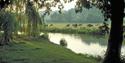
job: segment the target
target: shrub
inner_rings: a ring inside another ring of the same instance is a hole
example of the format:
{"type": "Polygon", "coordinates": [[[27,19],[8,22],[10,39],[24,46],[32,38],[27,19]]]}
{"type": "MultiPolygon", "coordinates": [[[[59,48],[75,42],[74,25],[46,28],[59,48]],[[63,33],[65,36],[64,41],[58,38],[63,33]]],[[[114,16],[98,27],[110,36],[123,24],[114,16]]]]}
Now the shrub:
{"type": "Polygon", "coordinates": [[[79,26],[82,26],[82,24],[79,24],[79,26]]]}
{"type": "Polygon", "coordinates": [[[52,24],[49,25],[50,27],[54,25],[52,24]]]}
{"type": "Polygon", "coordinates": [[[67,24],[66,27],[69,27],[70,25],[71,24],[67,24]]]}
{"type": "Polygon", "coordinates": [[[60,45],[63,46],[65,46],[66,48],[67,44],[67,43],[65,39],[63,37],[60,41],[60,45]]]}
{"type": "Polygon", "coordinates": [[[76,28],[78,25],[76,24],[71,25],[76,28]]]}
{"type": "Polygon", "coordinates": [[[89,27],[93,27],[93,25],[91,24],[86,25],[89,27]]]}

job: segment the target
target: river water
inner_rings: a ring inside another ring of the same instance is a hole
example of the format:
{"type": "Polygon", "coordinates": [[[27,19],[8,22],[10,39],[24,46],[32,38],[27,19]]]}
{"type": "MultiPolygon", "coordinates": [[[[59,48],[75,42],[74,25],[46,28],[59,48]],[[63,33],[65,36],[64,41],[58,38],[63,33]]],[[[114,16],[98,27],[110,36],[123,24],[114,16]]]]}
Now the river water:
{"type": "MultiPolygon", "coordinates": [[[[78,53],[85,54],[96,56],[104,56],[104,54],[106,50],[107,46],[107,42],[108,38],[105,36],[97,36],[93,35],[81,34],[69,34],[55,33],[49,33],[49,40],[54,43],[59,45],[60,43],[60,41],[62,38],[65,39],[68,45],[67,44],[67,48],[73,51],[74,52],[80,54],[78,53]]],[[[125,45],[123,45],[122,48],[122,55],[125,55],[125,45]]]]}

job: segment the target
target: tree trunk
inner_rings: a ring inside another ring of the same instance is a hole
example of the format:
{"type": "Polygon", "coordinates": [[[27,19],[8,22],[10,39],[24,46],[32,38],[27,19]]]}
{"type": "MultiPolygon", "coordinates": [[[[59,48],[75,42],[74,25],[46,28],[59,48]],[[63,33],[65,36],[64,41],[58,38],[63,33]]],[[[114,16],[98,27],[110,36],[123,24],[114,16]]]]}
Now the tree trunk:
{"type": "Polygon", "coordinates": [[[38,24],[36,19],[35,17],[33,22],[32,20],[32,36],[34,37],[38,36],[38,28],[37,24],[38,24]]]}
{"type": "Polygon", "coordinates": [[[12,29],[11,31],[12,26],[10,29],[11,24],[10,26],[10,22],[5,22],[3,25],[3,27],[4,33],[2,38],[0,42],[0,46],[7,45],[11,42],[12,36],[12,29]]]}
{"type": "Polygon", "coordinates": [[[118,0],[120,1],[115,0],[111,0],[111,15],[112,13],[111,20],[111,29],[109,38],[107,52],[106,50],[106,55],[104,59],[103,63],[121,63],[120,54],[121,56],[121,49],[123,38],[123,21],[124,7],[124,0],[118,0]],[[120,11],[115,11],[118,10],[120,11]]]}

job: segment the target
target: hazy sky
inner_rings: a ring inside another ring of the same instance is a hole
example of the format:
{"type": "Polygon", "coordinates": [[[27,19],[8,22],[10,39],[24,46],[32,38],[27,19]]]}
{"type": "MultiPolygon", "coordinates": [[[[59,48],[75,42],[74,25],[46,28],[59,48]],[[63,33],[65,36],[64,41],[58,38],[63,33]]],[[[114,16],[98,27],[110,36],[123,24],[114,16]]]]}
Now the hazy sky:
{"type": "MultiPolygon", "coordinates": [[[[75,7],[76,1],[78,0],[75,0],[69,3],[64,3],[64,1],[62,0],[60,0],[64,7],[63,10],[67,11],[75,7]]],[[[55,6],[57,7],[51,7],[52,11],[58,11],[59,9],[58,10],[58,5],[61,5],[59,3],[55,6]]],[[[46,9],[47,8],[43,8],[38,11],[45,11],[46,9]]],[[[51,2],[52,0],[48,1],[46,2],[51,2]]]]}
{"type": "MultiPolygon", "coordinates": [[[[61,1],[64,6],[64,9],[62,10],[66,10],[66,11],[71,9],[74,8],[77,0],[75,0],[69,3],[64,3],[64,1],[62,0],[61,1]]],[[[57,6],[55,7],[50,8],[54,11],[59,10],[57,6]]]]}

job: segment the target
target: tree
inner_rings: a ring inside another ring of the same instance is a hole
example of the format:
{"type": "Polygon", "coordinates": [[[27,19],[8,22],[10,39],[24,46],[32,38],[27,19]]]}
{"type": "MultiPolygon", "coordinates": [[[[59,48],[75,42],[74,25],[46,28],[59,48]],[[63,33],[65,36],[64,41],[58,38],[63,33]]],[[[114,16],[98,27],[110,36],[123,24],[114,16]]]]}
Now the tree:
{"type": "MultiPolygon", "coordinates": [[[[39,32],[38,26],[40,25],[38,24],[42,22],[41,21],[37,8],[38,10],[37,5],[38,4],[35,4],[35,1],[37,3],[36,0],[34,1],[27,0],[26,7],[26,14],[28,17],[28,25],[29,33],[28,31],[29,35],[29,36],[36,37],[38,36],[40,31],[39,32]],[[34,4],[36,5],[35,7],[34,4]]],[[[41,25],[42,25],[43,24],[41,24],[41,25]]]]}
{"type": "Polygon", "coordinates": [[[0,42],[0,45],[4,45],[9,44],[10,40],[11,42],[12,32],[11,27],[12,29],[11,25],[12,27],[12,22],[9,20],[13,20],[13,18],[11,14],[7,12],[4,11],[6,10],[2,8],[8,7],[6,6],[10,4],[10,1],[8,0],[3,1],[5,0],[1,0],[0,3],[0,13],[1,11],[0,16],[0,25],[4,32],[3,36],[0,42]]]}
{"type": "Polygon", "coordinates": [[[108,44],[108,46],[105,58],[104,59],[103,63],[121,63],[120,54],[121,56],[121,49],[123,38],[123,24],[124,10],[124,0],[114,1],[116,0],[112,0],[110,1],[111,5],[111,12],[112,16],[110,17],[111,21],[111,28],[108,44]],[[119,5],[116,5],[117,4],[119,5]]]}
{"type": "MultiPolygon", "coordinates": [[[[89,1],[85,3],[84,4],[85,0],[78,0],[77,5],[78,8],[80,5],[87,7],[88,9],[91,8],[91,5],[95,6],[101,10],[104,15],[105,19],[105,22],[109,17],[111,21],[111,26],[110,35],[109,37],[107,50],[104,58],[103,63],[122,63],[120,56],[121,54],[121,49],[123,38],[123,25],[124,9],[124,0],[118,0],[120,1],[112,0],[92,0],[92,2],[89,2],[89,1]],[[94,3],[95,2],[97,3],[94,3]]],[[[83,9],[78,10],[80,9],[77,9],[77,12],[82,10],[83,9]]]]}
{"type": "Polygon", "coordinates": [[[13,14],[9,12],[2,10],[1,9],[0,18],[0,22],[1,24],[0,25],[2,29],[4,32],[2,36],[2,38],[0,42],[0,45],[6,45],[10,43],[12,38],[12,32],[14,31],[14,27],[15,21],[13,14]]]}
{"type": "MultiPolygon", "coordinates": [[[[50,11],[50,7],[56,5],[57,3],[56,2],[59,2],[57,0],[53,0],[53,1],[54,4],[55,2],[56,4],[50,5],[50,3],[52,3],[52,2],[48,2],[47,1],[49,0],[0,0],[0,10],[3,10],[4,8],[4,11],[8,11],[6,10],[9,9],[9,11],[13,12],[14,10],[14,12],[17,16],[16,15],[17,20],[20,20],[18,22],[21,29],[23,24],[24,27],[24,22],[22,22],[22,19],[21,14],[22,16],[24,12],[26,14],[28,18],[28,23],[27,21],[28,25],[27,27],[29,28],[29,35],[34,37],[38,36],[38,34],[40,30],[38,30],[38,26],[41,27],[39,26],[41,22],[43,25],[43,21],[41,21],[38,11],[40,9],[44,7],[46,7],[46,9],[44,15],[44,16],[48,14],[49,16],[51,9],[50,11]],[[15,10],[12,9],[15,8],[15,10]]],[[[3,30],[7,32],[3,32],[7,34],[4,34],[6,38],[10,36],[7,36],[9,32],[8,32],[7,28],[8,30],[10,25],[8,24],[12,22],[10,20],[9,22],[9,17],[7,20],[6,18],[7,21],[4,22],[3,19],[1,21],[2,26],[4,24],[8,26],[4,27],[6,26],[3,26],[4,29],[3,30]]],[[[11,14],[5,14],[6,17],[8,15],[8,17],[12,16],[11,15],[11,14]]],[[[3,15],[1,15],[2,18],[5,16],[3,15]]],[[[7,40],[9,41],[8,38],[7,40]]],[[[3,42],[4,44],[4,41],[3,42]]]]}
{"type": "Polygon", "coordinates": [[[10,4],[10,0],[0,0],[0,10],[4,8],[10,4]]]}

